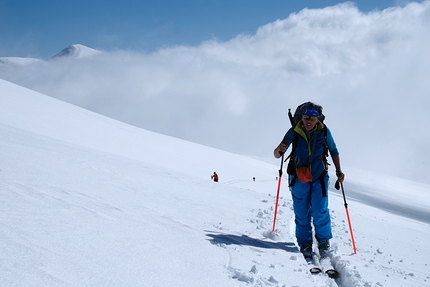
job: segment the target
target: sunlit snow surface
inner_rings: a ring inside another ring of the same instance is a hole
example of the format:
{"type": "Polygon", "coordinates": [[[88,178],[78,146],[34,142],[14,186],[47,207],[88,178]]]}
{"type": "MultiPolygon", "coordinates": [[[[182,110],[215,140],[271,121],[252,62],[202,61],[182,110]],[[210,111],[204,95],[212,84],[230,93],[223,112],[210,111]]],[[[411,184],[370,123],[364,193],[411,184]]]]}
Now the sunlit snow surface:
{"type": "Polygon", "coordinates": [[[344,184],[358,251],[353,255],[342,194],[331,186],[329,195],[336,253],[333,261],[342,276],[335,281],[323,275],[311,276],[295,244],[293,210],[287,182],[283,177],[275,234],[271,233],[280,160],[273,159],[273,164],[259,161],[139,129],[0,80],[0,255],[0,286],[7,286],[303,286],[430,286],[428,239],[430,235],[429,186],[383,175],[345,167],[346,179],[344,184]],[[215,171],[220,175],[220,183],[211,182],[210,175],[215,171]]]}

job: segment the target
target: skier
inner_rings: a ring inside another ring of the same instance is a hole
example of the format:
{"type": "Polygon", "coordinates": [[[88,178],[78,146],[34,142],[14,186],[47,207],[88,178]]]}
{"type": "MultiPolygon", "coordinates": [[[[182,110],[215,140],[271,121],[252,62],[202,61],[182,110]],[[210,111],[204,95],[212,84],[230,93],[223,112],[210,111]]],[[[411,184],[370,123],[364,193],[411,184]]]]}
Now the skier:
{"type": "Polygon", "coordinates": [[[216,172],[214,172],[212,176],[211,174],[211,180],[212,178],[214,182],[218,182],[218,176],[216,172]]]}
{"type": "Polygon", "coordinates": [[[333,162],[336,169],[336,175],[339,182],[343,182],[344,175],[341,169],[339,153],[331,133],[329,129],[319,120],[322,110],[320,106],[310,102],[310,103],[302,108],[302,118],[296,125],[288,130],[283,139],[274,152],[275,158],[280,158],[291,144],[293,144],[295,156],[295,175],[290,175],[290,183],[293,201],[293,207],[295,215],[296,233],[296,238],[301,252],[305,258],[311,258],[313,241],[312,234],[312,217],[315,230],[315,235],[318,243],[318,247],[321,257],[325,253],[329,251],[330,245],[329,241],[332,237],[331,223],[328,205],[328,199],[327,194],[329,177],[327,171],[328,168],[325,156],[325,147],[328,147],[333,162]],[[296,141],[295,145],[292,141],[296,141]]]}

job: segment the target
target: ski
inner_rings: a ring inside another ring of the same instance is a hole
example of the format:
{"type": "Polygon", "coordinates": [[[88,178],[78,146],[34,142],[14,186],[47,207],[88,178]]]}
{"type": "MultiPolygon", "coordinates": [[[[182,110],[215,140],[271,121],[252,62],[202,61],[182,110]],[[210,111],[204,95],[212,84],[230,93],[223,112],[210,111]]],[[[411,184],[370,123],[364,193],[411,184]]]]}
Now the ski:
{"type": "Polygon", "coordinates": [[[321,257],[319,261],[320,263],[321,268],[327,276],[333,279],[337,279],[339,277],[339,273],[338,272],[334,267],[329,256],[323,256],[325,257],[321,257]]]}
{"type": "Polygon", "coordinates": [[[338,271],[334,267],[332,263],[333,254],[334,250],[328,250],[322,254],[319,252],[317,253],[310,248],[310,250],[306,250],[302,253],[308,265],[310,273],[314,275],[322,273],[333,279],[338,279],[339,275],[338,271]]]}
{"type": "Polygon", "coordinates": [[[326,270],[325,272],[327,275],[329,277],[333,279],[337,279],[339,276],[339,274],[337,270],[333,269],[328,269],[330,270],[326,270]]]}
{"type": "Polygon", "coordinates": [[[307,263],[309,268],[309,272],[314,275],[321,274],[326,274],[329,278],[336,279],[339,277],[339,274],[332,264],[331,261],[330,257],[326,256],[327,257],[320,257],[314,252],[312,252],[312,257],[305,257],[305,259],[307,263]]]}
{"type": "Polygon", "coordinates": [[[305,257],[305,259],[308,265],[310,273],[314,275],[322,273],[322,270],[319,263],[318,257],[313,251],[312,253],[312,257],[305,257]]]}

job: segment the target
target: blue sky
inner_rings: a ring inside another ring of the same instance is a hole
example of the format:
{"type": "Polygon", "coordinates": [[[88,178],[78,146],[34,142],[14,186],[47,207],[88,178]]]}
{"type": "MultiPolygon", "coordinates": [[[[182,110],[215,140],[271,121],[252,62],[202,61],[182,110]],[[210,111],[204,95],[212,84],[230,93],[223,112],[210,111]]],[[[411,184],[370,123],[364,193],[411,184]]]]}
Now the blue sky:
{"type": "MultiPolygon", "coordinates": [[[[144,52],[152,52],[163,46],[184,45],[195,46],[206,40],[215,39],[225,41],[233,38],[239,34],[253,34],[261,26],[279,19],[285,19],[292,13],[297,12],[305,8],[321,8],[344,2],[336,0],[303,0],[299,1],[283,0],[236,0],[232,1],[218,0],[142,0],[91,0],[60,1],[56,0],[33,1],[23,0],[0,0],[0,57],[11,56],[44,58],[54,54],[71,44],[82,44],[96,49],[109,50],[123,49],[144,52]]],[[[408,1],[384,0],[353,1],[361,11],[366,12],[376,9],[382,10],[391,6],[404,4],[408,1]]]]}

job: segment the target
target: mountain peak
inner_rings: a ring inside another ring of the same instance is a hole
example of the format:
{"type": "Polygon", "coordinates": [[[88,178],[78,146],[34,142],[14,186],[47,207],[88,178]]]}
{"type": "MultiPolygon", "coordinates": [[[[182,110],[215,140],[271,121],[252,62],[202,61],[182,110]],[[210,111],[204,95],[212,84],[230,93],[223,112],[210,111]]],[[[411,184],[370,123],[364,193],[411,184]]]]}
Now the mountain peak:
{"type": "Polygon", "coordinates": [[[100,51],[90,48],[80,44],[75,44],[69,46],[62,50],[58,53],[48,58],[47,59],[47,60],[51,60],[56,59],[67,57],[82,58],[91,57],[96,54],[100,53],[100,51]]]}

